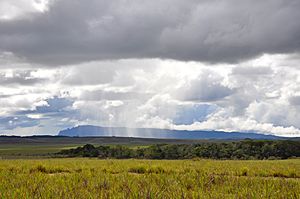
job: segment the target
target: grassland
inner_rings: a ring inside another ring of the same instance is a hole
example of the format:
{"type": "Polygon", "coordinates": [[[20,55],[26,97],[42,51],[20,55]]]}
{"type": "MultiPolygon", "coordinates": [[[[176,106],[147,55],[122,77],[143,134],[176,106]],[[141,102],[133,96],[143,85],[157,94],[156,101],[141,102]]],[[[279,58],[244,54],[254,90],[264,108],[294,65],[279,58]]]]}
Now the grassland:
{"type": "Polygon", "coordinates": [[[38,145],[24,144],[15,144],[17,145],[11,144],[4,144],[0,145],[0,159],[21,159],[44,158],[48,158],[52,156],[52,154],[56,153],[62,150],[68,149],[80,146],[81,145],[71,144],[60,144],[44,145],[36,144],[38,145]]]}
{"type": "Polygon", "coordinates": [[[249,161],[233,160],[147,160],[136,160],[132,159],[122,160],[113,160],[109,159],[105,160],[82,158],[68,158],[70,159],[0,160],[0,198],[97,198],[300,198],[300,159],[282,160],[268,160],[264,161],[254,160],[249,161]]]}
{"type": "Polygon", "coordinates": [[[124,137],[74,137],[52,136],[31,136],[27,137],[9,136],[0,136],[0,159],[4,159],[29,158],[44,158],[51,157],[53,153],[56,153],[64,149],[75,148],[79,146],[83,146],[85,144],[94,144],[95,146],[104,145],[124,145],[129,146],[133,148],[138,146],[140,147],[155,144],[167,143],[168,144],[187,144],[209,142],[208,140],[187,140],[165,139],[136,138],[124,137]]]}
{"type": "MultiPolygon", "coordinates": [[[[124,160],[89,158],[51,158],[53,153],[66,149],[81,146],[87,143],[98,145],[114,145],[118,144],[125,145],[133,149],[159,143],[183,144],[192,142],[185,140],[170,140],[123,138],[77,138],[55,137],[32,137],[28,138],[10,137],[1,137],[0,142],[0,186],[0,198],[7,199],[13,198],[17,199],[28,198],[64,198],[68,199],[77,198],[177,198],[293,198],[300,198],[300,159],[276,160],[213,160],[203,159],[181,160],[146,160],[128,159],[124,160]]],[[[196,143],[208,141],[192,141],[196,143]]]]}

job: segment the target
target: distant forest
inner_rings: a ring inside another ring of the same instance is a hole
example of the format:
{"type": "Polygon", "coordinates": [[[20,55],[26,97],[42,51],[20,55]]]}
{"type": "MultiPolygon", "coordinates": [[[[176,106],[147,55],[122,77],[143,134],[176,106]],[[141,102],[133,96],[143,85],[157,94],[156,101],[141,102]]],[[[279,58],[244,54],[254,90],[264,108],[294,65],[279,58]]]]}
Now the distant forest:
{"type": "Polygon", "coordinates": [[[85,145],[74,149],[63,150],[57,154],[58,156],[69,157],[88,157],[109,158],[124,159],[128,158],[145,159],[186,159],[199,158],[222,159],[241,159],[245,160],[250,159],[283,159],[300,157],[300,141],[282,140],[272,141],[242,140],[244,141],[228,142],[213,142],[194,144],[159,144],[148,146],[132,147],[116,145],[117,146],[100,146],[96,147],[90,144],[85,145]]]}

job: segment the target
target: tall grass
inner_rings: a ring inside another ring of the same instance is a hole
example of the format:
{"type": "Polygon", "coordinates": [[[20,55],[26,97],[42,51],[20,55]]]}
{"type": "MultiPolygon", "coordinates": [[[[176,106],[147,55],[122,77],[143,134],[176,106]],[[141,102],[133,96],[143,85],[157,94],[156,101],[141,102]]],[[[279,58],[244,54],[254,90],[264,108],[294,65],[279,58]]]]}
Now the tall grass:
{"type": "Polygon", "coordinates": [[[19,160],[0,160],[0,198],[96,198],[300,198],[300,159],[289,160],[255,161],[236,161],[230,160],[226,161],[208,160],[130,160],[104,160],[79,158],[73,159],[68,159],[19,160]]]}

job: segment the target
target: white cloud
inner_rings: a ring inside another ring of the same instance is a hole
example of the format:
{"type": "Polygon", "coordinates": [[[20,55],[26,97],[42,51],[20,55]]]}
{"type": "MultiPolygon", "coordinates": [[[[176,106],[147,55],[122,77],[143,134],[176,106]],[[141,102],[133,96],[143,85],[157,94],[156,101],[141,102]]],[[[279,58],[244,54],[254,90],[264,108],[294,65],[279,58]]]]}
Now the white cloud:
{"type": "Polygon", "coordinates": [[[0,3],[0,20],[13,20],[13,19],[21,17],[29,13],[39,12],[43,12],[47,11],[48,7],[49,0],[1,0],[0,3]]]}
{"type": "Polygon", "coordinates": [[[8,122],[10,118],[3,118],[8,116],[12,117],[26,115],[26,123],[19,121],[4,132],[19,134],[33,128],[28,125],[37,125],[36,130],[43,131],[43,127],[53,134],[59,129],[81,124],[90,124],[108,126],[148,127],[184,129],[207,129],[233,131],[254,131],[271,134],[291,136],[299,135],[300,108],[297,104],[300,89],[299,84],[300,71],[294,65],[290,67],[283,66],[279,63],[288,63],[289,57],[277,56],[265,55],[260,58],[238,64],[207,64],[196,62],[185,62],[170,60],[148,59],[140,60],[136,59],[92,62],[76,65],[51,69],[43,68],[2,69],[6,78],[19,77],[45,79],[37,84],[20,84],[20,79],[10,79],[11,84],[1,85],[0,112],[3,121],[8,122]],[[49,105],[49,99],[53,99],[49,105]]]}
{"type": "Polygon", "coordinates": [[[27,134],[38,132],[55,134],[57,130],[80,124],[92,124],[110,126],[149,127],[191,129],[205,129],[239,131],[253,131],[281,135],[300,135],[300,72],[299,13],[300,4],[298,0],[237,1],[233,0],[189,0],[185,1],[173,0],[143,1],[139,0],[123,1],[41,0],[0,0],[0,129],[6,133],[27,134]]]}

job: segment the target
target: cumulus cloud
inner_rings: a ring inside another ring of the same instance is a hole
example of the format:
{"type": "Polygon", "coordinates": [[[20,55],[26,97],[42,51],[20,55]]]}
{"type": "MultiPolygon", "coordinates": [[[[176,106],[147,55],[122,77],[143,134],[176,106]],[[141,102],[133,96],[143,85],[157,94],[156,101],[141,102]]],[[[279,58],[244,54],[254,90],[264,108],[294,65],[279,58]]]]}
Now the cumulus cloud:
{"type": "Polygon", "coordinates": [[[13,117],[0,117],[0,124],[1,122],[0,130],[12,130],[18,127],[24,128],[28,127],[32,127],[38,125],[39,123],[39,121],[35,119],[24,116],[15,116],[13,117]]]}
{"type": "MultiPolygon", "coordinates": [[[[39,87],[35,84],[10,84],[2,85],[0,104],[1,127],[7,133],[20,133],[29,134],[31,130],[54,134],[60,129],[82,124],[90,124],[108,126],[149,127],[183,129],[193,130],[200,129],[239,131],[253,131],[281,135],[297,135],[300,127],[298,123],[300,117],[297,97],[300,93],[299,81],[300,73],[297,68],[281,67],[275,64],[266,64],[264,56],[256,60],[249,61],[234,65],[206,65],[196,62],[185,62],[165,60],[126,60],[93,62],[60,68],[46,69],[30,69],[23,73],[17,70],[9,71],[5,70],[5,74],[27,74],[22,76],[39,77],[48,80],[39,82],[39,87]],[[100,72],[113,68],[112,73],[100,72]],[[75,81],[82,73],[81,82],[75,81]],[[67,83],[65,77],[75,80],[67,83]],[[97,74],[96,66],[102,66],[97,74]],[[105,76],[110,76],[106,81],[102,81],[105,76]],[[18,117],[18,122],[10,119],[18,117]]],[[[277,56],[271,56],[267,59],[277,63],[277,56]]]]}
{"type": "Polygon", "coordinates": [[[299,129],[294,127],[294,126],[285,127],[281,126],[277,126],[272,123],[264,123],[258,122],[255,120],[244,118],[230,117],[226,118],[222,117],[211,117],[211,118],[203,122],[196,122],[191,125],[188,126],[184,125],[175,126],[176,129],[188,129],[192,130],[199,129],[213,130],[216,129],[229,132],[234,132],[238,131],[247,132],[258,132],[266,134],[270,134],[289,137],[298,137],[300,132],[300,130],[299,129]]]}
{"type": "Polygon", "coordinates": [[[198,78],[188,82],[178,89],[179,92],[176,93],[178,98],[181,99],[189,101],[202,101],[206,102],[215,101],[221,100],[228,96],[233,94],[234,93],[234,89],[228,87],[222,84],[223,79],[224,78],[213,72],[207,71],[203,71],[203,73],[197,77],[198,78]]]}
{"type": "MultiPolygon", "coordinates": [[[[299,52],[300,46],[298,39],[300,32],[300,25],[297,20],[300,16],[299,12],[300,4],[298,0],[284,1],[285,0],[247,1],[226,0],[218,1],[195,0],[181,1],[173,0],[145,1],[136,0],[132,1],[98,1],[94,0],[87,2],[76,0],[59,0],[50,2],[44,12],[27,12],[27,17],[17,18],[10,20],[0,20],[0,36],[1,42],[0,47],[2,51],[11,52],[17,56],[25,58],[31,62],[42,63],[48,65],[58,65],[105,59],[140,58],[168,58],[180,60],[189,60],[211,62],[236,62],[258,56],[264,53],[286,53],[299,52]]],[[[17,4],[21,6],[24,2],[19,0],[17,4]]],[[[11,7],[17,7],[11,3],[11,7]]]]}
{"type": "Polygon", "coordinates": [[[90,124],[108,126],[149,127],[197,130],[202,129],[234,131],[252,131],[271,134],[291,136],[299,136],[300,106],[300,62],[299,48],[300,23],[296,19],[300,18],[300,1],[269,0],[263,1],[210,0],[189,0],[185,1],[173,0],[146,1],[142,0],[125,1],[121,0],[113,1],[48,0],[30,1],[19,0],[13,1],[2,0],[0,4],[0,127],[1,133],[29,135],[33,133],[56,134],[60,129],[82,124],[90,124]]]}
{"type": "Polygon", "coordinates": [[[19,85],[17,84],[26,85],[31,85],[39,83],[41,83],[47,79],[36,77],[32,74],[36,71],[26,70],[20,71],[14,70],[16,71],[4,72],[0,73],[0,84],[3,85],[14,84],[19,85]]]}
{"type": "Polygon", "coordinates": [[[37,12],[42,12],[46,10],[46,8],[47,10],[48,0],[16,0],[12,1],[8,0],[2,0],[0,3],[0,20],[11,20],[15,18],[25,17],[24,16],[24,15],[37,12]]]}

